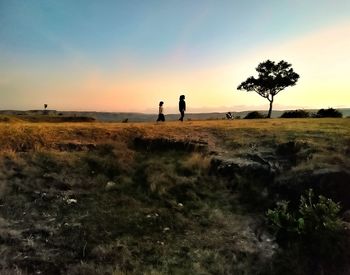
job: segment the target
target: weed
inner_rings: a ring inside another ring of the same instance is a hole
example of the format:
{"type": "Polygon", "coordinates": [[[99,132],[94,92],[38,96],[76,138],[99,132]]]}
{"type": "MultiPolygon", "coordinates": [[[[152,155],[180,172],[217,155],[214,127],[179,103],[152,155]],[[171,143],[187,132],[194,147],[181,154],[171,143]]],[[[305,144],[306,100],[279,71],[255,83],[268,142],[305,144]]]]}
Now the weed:
{"type": "Polygon", "coordinates": [[[277,241],[286,249],[292,249],[298,256],[302,255],[309,261],[308,266],[310,270],[317,268],[322,270],[331,268],[335,261],[342,266],[345,264],[344,259],[345,251],[347,251],[346,242],[344,243],[345,234],[343,225],[339,215],[340,209],[340,205],[321,195],[316,201],[311,188],[305,196],[301,196],[298,210],[294,210],[289,207],[289,202],[285,201],[281,201],[277,203],[277,207],[273,210],[267,210],[267,217],[277,237],[277,241]]]}

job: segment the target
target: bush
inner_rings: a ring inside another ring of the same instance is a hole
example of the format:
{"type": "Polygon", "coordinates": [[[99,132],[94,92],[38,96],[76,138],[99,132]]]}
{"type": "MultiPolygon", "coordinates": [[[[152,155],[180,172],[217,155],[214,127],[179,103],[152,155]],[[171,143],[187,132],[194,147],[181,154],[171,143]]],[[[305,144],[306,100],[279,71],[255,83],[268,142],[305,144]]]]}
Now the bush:
{"type": "Polygon", "coordinates": [[[306,196],[301,196],[298,209],[294,210],[290,208],[288,201],[279,201],[275,209],[267,211],[267,219],[276,236],[276,240],[282,247],[289,251],[294,251],[296,257],[307,259],[312,259],[307,265],[312,269],[316,266],[326,270],[333,267],[335,262],[340,265],[346,264],[345,256],[347,249],[344,241],[345,233],[343,223],[339,216],[340,208],[339,204],[323,196],[318,196],[318,200],[315,199],[312,189],[310,189],[306,196]]]}
{"type": "Polygon", "coordinates": [[[342,223],[339,217],[340,208],[339,204],[334,202],[330,199],[326,198],[323,196],[319,196],[317,202],[314,201],[314,196],[311,188],[308,192],[307,197],[301,196],[298,211],[294,211],[288,208],[289,201],[281,201],[277,203],[277,207],[273,210],[268,209],[267,217],[275,232],[289,237],[294,234],[301,235],[320,235],[321,240],[324,236],[322,235],[338,232],[342,229],[342,223]]]}
{"type": "Polygon", "coordinates": [[[308,118],[310,116],[309,112],[308,112],[304,110],[296,110],[292,111],[288,111],[284,112],[281,116],[281,118],[308,118]]]}
{"type": "Polygon", "coordinates": [[[321,109],[316,113],[316,117],[319,118],[331,117],[340,118],[343,116],[341,112],[337,110],[332,108],[327,108],[329,109],[321,109]]]}
{"type": "Polygon", "coordinates": [[[250,112],[243,118],[246,119],[259,119],[266,118],[266,116],[261,113],[257,111],[252,111],[254,112],[250,112]]]}

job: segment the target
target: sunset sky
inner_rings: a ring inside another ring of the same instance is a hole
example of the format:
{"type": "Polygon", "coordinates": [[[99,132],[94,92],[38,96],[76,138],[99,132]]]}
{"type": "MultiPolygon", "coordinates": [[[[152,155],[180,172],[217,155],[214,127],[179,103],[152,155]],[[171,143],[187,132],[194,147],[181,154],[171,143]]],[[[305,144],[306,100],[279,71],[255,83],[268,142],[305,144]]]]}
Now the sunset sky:
{"type": "Polygon", "coordinates": [[[237,86],[248,77],[255,74],[257,64],[268,59],[276,61],[285,60],[291,64],[300,77],[296,86],[288,88],[276,96],[274,109],[350,107],[350,0],[136,0],[0,0],[0,109],[39,109],[47,102],[49,109],[70,110],[157,112],[158,101],[163,100],[166,113],[177,112],[178,95],[185,94],[189,112],[268,109],[268,102],[253,92],[237,91],[237,86]]]}

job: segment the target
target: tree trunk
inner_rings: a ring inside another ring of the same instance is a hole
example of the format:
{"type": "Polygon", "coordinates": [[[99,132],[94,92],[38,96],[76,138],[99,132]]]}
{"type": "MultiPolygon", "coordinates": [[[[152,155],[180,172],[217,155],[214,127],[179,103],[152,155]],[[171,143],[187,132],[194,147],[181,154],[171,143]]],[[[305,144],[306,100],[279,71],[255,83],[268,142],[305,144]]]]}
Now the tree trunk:
{"type": "Polygon", "coordinates": [[[272,109],[273,101],[273,96],[271,100],[269,100],[270,102],[269,109],[268,113],[267,118],[271,118],[272,109]]]}

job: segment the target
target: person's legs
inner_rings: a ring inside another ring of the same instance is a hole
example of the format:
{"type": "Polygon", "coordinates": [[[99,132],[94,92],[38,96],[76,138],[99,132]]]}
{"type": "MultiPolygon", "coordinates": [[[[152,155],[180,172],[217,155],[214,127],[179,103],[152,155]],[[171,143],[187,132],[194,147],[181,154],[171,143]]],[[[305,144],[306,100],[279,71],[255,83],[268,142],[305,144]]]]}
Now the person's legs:
{"type": "Polygon", "coordinates": [[[164,114],[159,114],[157,120],[157,122],[161,121],[164,122],[165,121],[165,117],[164,114]]]}
{"type": "Polygon", "coordinates": [[[181,113],[181,116],[179,120],[182,121],[183,121],[184,115],[184,111],[179,112],[181,113]]]}

